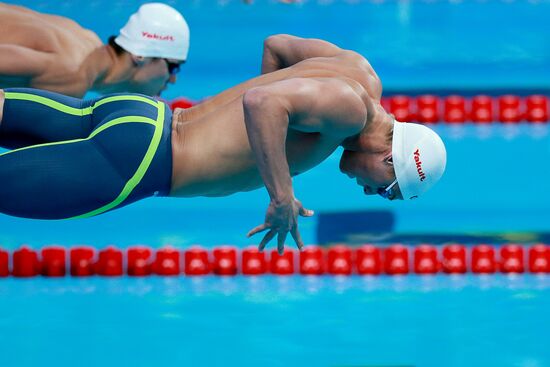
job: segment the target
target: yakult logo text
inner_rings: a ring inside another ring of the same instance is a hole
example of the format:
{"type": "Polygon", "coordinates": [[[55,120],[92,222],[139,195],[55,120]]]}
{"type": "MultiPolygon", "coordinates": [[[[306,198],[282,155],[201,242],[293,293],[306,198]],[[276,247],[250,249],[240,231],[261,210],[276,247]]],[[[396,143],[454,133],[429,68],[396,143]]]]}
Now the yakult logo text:
{"type": "Polygon", "coordinates": [[[420,178],[420,181],[424,181],[426,178],[422,168],[422,163],[420,159],[420,155],[419,150],[418,148],[414,153],[414,157],[416,164],[418,174],[420,178]]]}
{"type": "Polygon", "coordinates": [[[173,42],[175,40],[173,36],[171,35],[160,35],[152,33],[146,32],[147,31],[142,31],[142,36],[143,38],[152,39],[163,41],[169,41],[173,42]]]}

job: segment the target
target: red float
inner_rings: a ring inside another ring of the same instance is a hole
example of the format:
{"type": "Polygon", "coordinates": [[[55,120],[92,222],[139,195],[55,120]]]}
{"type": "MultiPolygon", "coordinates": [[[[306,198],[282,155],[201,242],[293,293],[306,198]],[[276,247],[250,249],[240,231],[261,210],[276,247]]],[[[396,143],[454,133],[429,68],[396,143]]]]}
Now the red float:
{"type": "Polygon", "coordinates": [[[95,256],[96,252],[94,248],[87,246],[80,246],[71,248],[70,253],[70,274],[73,276],[90,276],[95,274],[95,256]]]}
{"type": "Polygon", "coordinates": [[[413,121],[415,118],[414,113],[412,109],[412,103],[413,99],[410,97],[401,95],[397,95],[389,98],[390,111],[398,121],[408,122],[409,121],[413,121]]]}
{"type": "Polygon", "coordinates": [[[528,109],[535,108],[541,108],[547,110],[548,110],[549,102],[549,98],[543,95],[530,95],[525,98],[525,102],[526,106],[528,109]]]}
{"type": "Polygon", "coordinates": [[[265,258],[265,252],[261,252],[255,247],[250,247],[243,250],[241,256],[242,265],[241,268],[243,275],[259,275],[267,273],[267,266],[265,258]]]}
{"type": "Polygon", "coordinates": [[[529,271],[532,273],[550,273],[550,246],[540,243],[536,244],[529,248],[528,254],[529,258],[529,271]]]}
{"type": "Polygon", "coordinates": [[[546,110],[539,108],[534,108],[527,110],[526,117],[527,121],[534,123],[543,123],[548,122],[549,118],[549,115],[548,110],[546,110]]]}
{"type": "Polygon", "coordinates": [[[152,248],[145,246],[138,245],[136,246],[132,246],[127,249],[127,274],[131,276],[149,276],[152,272],[152,248]]]}
{"type": "Polygon", "coordinates": [[[450,244],[443,247],[442,254],[442,269],[445,273],[452,274],[462,274],[466,273],[467,269],[466,260],[466,248],[464,245],[456,244],[450,244]]]}
{"type": "Polygon", "coordinates": [[[473,273],[477,273],[490,274],[495,273],[497,265],[495,257],[495,251],[493,247],[485,244],[480,244],[472,248],[471,268],[473,273]]]}
{"type": "Polygon", "coordinates": [[[352,272],[352,250],[348,246],[342,245],[335,245],[328,249],[327,269],[329,274],[336,275],[350,275],[352,272]]]}
{"type": "Polygon", "coordinates": [[[523,117],[521,109],[520,97],[513,95],[504,95],[498,98],[498,120],[504,123],[517,123],[521,121],[523,117]]]}
{"type": "Polygon", "coordinates": [[[468,118],[466,111],[466,101],[464,97],[456,95],[451,95],[446,97],[444,101],[444,121],[451,123],[464,123],[468,118]]]}
{"type": "Polygon", "coordinates": [[[320,275],[325,272],[324,255],[322,247],[310,245],[305,247],[300,253],[300,273],[306,275],[320,275]]]}
{"type": "Polygon", "coordinates": [[[448,95],[444,100],[444,108],[446,109],[450,109],[455,108],[465,110],[466,108],[466,100],[464,97],[457,95],[448,95]]]}
{"type": "Polygon", "coordinates": [[[237,251],[235,247],[231,246],[221,246],[213,249],[213,270],[215,274],[220,275],[232,276],[237,274],[237,251]]]}
{"type": "Polygon", "coordinates": [[[13,252],[13,270],[12,274],[16,277],[31,277],[39,275],[40,271],[40,263],[38,259],[38,255],[36,251],[26,246],[23,246],[19,249],[13,252]]]}
{"type": "Polygon", "coordinates": [[[208,253],[207,250],[199,246],[194,246],[184,251],[184,274],[191,276],[196,276],[205,275],[209,274],[211,269],[208,257],[208,253]]]}
{"type": "Polygon", "coordinates": [[[549,105],[550,103],[548,97],[541,95],[532,95],[525,98],[526,108],[526,117],[527,121],[537,123],[541,123],[548,122],[549,118],[549,105]]]}
{"type": "Polygon", "coordinates": [[[108,247],[100,251],[99,250],[98,259],[95,265],[96,272],[98,275],[114,277],[115,276],[121,276],[123,273],[123,254],[121,250],[113,246],[108,246],[108,247]]]}
{"type": "Polygon", "coordinates": [[[377,275],[382,272],[382,268],[381,253],[380,249],[370,244],[366,244],[359,247],[356,251],[356,263],[357,273],[363,275],[377,275]]]}
{"type": "Polygon", "coordinates": [[[422,244],[414,248],[414,269],[415,273],[420,274],[436,274],[439,270],[439,262],[437,256],[437,250],[435,246],[426,244],[422,244]]]}
{"type": "Polygon", "coordinates": [[[489,123],[494,121],[493,103],[493,99],[491,97],[484,95],[479,95],[472,98],[471,109],[470,115],[473,122],[478,123],[489,123]]]}
{"type": "Polygon", "coordinates": [[[395,244],[385,249],[384,254],[384,269],[386,273],[392,275],[407,274],[409,271],[409,257],[408,248],[400,244],[395,244]]]}
{"type": "Polygon", "coordinates": [[[432,95],[423,95],[416,98],[417,106],[417,121],[423,123],[437,123],[440,119],[440,113],[439,111],[440,101],[439,97],[432,95]]]}
{"type": "Polygon", "coordinates": [[[42,275],[50,277],[62,277],[66,275],[66,251],[64,247],[58,246],[46,246],[41,251],[41,271],[42,275]]]}
{"type": "Polygon", "coordinates": [[[9,274],[9,256],[8,252],[2,249],[0,249],[0,277],[7,277],[9,274]]]}
{"type": "Polygon", "coordinates": [[[180,251],[172,247],[164,247],[156,251],[155,258],[152,268],[154,273],[158,275],[165,276],[175,276],[181,274],[180,257],[180,251]]]}
{"type": "Polygon", "coordinates": [[[524,251],[523,247],[516,244],[508,244],[500,247],[500,271],[504,273],[523,273],[525,268],[524,265],[524,251]]]}
{"type": "Polygon", "coordinates": [[[515,95],[507,94],[508,95],[503,95],[498,98],[498,102],[499,108],[512,108],[519,109],[521,105],[521,100],[519,96],[515,95]]]}
{"type": "Polygon", "coordinates": [[[272,250],[270,254],[270,272],[277,275],[290,275],[294,273],[294,250],[285,249],[282,255],[279,255],[277,250],[272,250]]]}

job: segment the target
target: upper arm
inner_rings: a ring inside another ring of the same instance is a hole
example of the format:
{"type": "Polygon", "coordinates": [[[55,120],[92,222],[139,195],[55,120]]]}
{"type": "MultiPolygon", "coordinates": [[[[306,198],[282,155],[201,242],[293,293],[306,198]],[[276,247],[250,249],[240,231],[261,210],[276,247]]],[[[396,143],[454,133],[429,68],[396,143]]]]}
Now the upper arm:
{"type": "MultiPolygon", "coordinates": [[[[285,34],[279,34],[268,37],[264,42],[264,55],[263,53],[264,64],[272,64],[277,66],[277,68],[284,68],[295,64],[303,60],[315,57],[333,57],[345,51],[330,42],[318,39],[307,39],[285,34]]],[[[275,70],[263,70],[264,73],[275,70]]]]}
{"type": "Polygon", "coordinates": [[[312,79],[308,78],[292,78],[256,88],[250,92],[261,95],[256,101],[263,101],[263,105],[276,105],[288,115],[289,128],[304,132],[318,132],[322,134],[343,137],[351,136],[358,133],[366,124],[368,111],[371,107],[370,99],[366,93],[360,86],[341,79],[331,78],[312,79]]]}
{"type": "Polygon", "coordinates": [[[29,77],[34,77],[43,73],[46,69],[51,58],[51,54],[12,44],[0,44],[0,76],[29,77]]]}

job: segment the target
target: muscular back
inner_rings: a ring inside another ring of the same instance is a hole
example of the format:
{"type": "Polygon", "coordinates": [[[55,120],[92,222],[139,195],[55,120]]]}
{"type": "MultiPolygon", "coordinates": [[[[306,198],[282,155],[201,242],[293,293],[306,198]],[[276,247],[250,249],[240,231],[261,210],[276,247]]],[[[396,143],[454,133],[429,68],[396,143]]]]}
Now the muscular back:
{"type": "MultiPolygon", "coordinates": [[[[173,178],[173,195],[182,196],[204,195],[209,196],[227,195],[234,192],[250,190],[260,187],[262,183],[248,139],[243,112],[243,95],[253,88],[292,79],[337,80],[347,84],[362,97],[365,105],[375,106],[379,104],[381,89],[380,81],[366,60],[356,53],[345,51],[337,56],[309,58],[289,67],[257,77],[234,87],[187,111],[178,111],[173,136],[174,171],[173,178]]],[[[342,138],[289,129],[286,141],[286,154],[292,176],[297,175],[317,165],[329,156],[342,143],[342,138]]]]}
{"type": "Polygon", "coordinates": [[[242,98],[242,95],[251,88],[290,78],[307,77],[307,78],[322,77],[346,78],[354,81],[360,85],[368,94],[373,101],[379,102],[382,94],[382,87],[378,77],[366,59],[362,56],[352,51],[342,50],[341,54],[331,57],[318,57],[306,59],[291,66],[271,73],[262,75],[247,81],[225,91],[202,103],[187,111],[188,117],[193,117],[200,116],[236,99],[242,98]]]}
{"type": "Polygon", "coordinates": [[[52,90],[74,95],[73,91],[68,89],[82,89],[82,83],[88,83],[84,76],[79,74],[79,68],[82,62],[93,50],[102,45],[98,37],[92,32],[83,28],[73,21],[62,17],[39,13],[22,7],[9,5],[0,3],[0,88],[25,86],[52,90]]]}

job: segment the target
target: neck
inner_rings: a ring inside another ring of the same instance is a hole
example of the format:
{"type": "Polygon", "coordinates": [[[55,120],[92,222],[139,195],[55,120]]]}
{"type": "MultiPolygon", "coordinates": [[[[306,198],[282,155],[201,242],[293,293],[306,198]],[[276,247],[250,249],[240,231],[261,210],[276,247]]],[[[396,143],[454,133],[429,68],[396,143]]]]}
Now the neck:
{"type": "Polygon", "coordinates": [[[97,92],[104,93],[114,93],[127,90],[134,71],[131,55],[127,53],[118,56],[110,45],[105,45],[93,51],[85,61],[84,67],[92,83],[91,89],[97,92]]]}
{"type": "Polygon", "coordinates": [[[393,129],[394,118],[384,111],[381,113],[377,114],[370,123],[366,125],[360,133],[345,140],[342,145],[344,149],[353,151],[371,153],[380,153],[391,152],[391,133],[393,129]]]}

